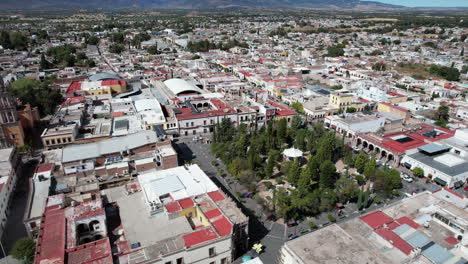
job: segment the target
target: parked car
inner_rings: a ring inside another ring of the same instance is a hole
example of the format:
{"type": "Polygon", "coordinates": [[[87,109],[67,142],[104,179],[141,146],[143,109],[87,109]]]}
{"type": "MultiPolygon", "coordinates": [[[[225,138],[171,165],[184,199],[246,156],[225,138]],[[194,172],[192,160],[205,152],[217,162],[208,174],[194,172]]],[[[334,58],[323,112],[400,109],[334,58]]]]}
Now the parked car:
{"type": "Polygon", "coordinates": [[[405,181],[410,183],[413,182],[413,178],[408,175],[404,173],[402,175],[401,173],[401,178],[405,181]]]}

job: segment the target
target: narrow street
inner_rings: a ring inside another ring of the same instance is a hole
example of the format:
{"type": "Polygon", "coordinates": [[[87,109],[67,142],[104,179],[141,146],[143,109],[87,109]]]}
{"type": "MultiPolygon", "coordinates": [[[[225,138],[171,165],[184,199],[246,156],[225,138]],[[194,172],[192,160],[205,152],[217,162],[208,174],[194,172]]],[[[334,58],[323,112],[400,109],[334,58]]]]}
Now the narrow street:
{"type": "Polygon", "coordinates": [[[27,237],[27,233],[25,227],[23,223],[24,214],[27,209],[27,204],[29,189],[29,180],[32,176],[34,172],[37,162],[34,160],[23,165],[21,175],[16,175],[18,176],[18,180],[15,191],[12,195],[10,206],[8,213],[9,215],[5,226],[5,230],[1,238],[2,244],[7,255],[8,255],[15,242],[19,239],[23,237],[27,237]]]}

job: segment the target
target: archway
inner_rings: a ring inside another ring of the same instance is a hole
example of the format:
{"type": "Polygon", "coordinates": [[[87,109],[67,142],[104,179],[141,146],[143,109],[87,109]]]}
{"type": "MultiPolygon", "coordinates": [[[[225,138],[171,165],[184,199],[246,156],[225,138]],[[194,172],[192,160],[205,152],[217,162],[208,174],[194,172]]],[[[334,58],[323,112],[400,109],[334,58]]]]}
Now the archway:
{"type": "Polygon", "coordinates": [[[360,146],[362,143],[362,141],[359,137],[357,140],[357,146],[360,146]]]}
{"type": "Polygon", "coordinates": [[[363,143],[363,148],[367,148],[368,147],[368,143],[369,142],[365,141],[363,143]]]}
{"type": "Polygon", "coordinates": [[[202,108],[203,106],[203,104],[202,103],[198,103],[197,106],[197,108],[202,108]]]}
{"type": "Polygon", "coordinates": [[[89,228],[87,224],[82,223],[78,225],[77,228],[77,232],[79,235],[85,233],[89,232],[89,228]]]}
{"type": "Polygon", "coordinates": [[[374,150],[374,146],[375,145],[371,144],[369,146],[369,151],[373,151],[374,150]]]}
{"type": "Polygon", "coordinates": [[[208,108],[209,106],[209,105],[206,101],[203,105],[203,107],[208,108]]]}
{"type": "Polygon", "coordinates": [[[382,158],[386,158],[387,157],[387,153],[384,149],[381,154],[382,158]]]}

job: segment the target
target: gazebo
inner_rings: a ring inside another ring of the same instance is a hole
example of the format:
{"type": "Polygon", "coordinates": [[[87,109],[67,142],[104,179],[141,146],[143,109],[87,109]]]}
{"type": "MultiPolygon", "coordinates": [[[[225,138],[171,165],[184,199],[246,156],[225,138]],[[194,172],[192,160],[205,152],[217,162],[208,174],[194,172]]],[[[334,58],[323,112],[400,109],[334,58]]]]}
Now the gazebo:
{"type": "Polygon", "coordinates": [[[303,152],[300,150],[293,147],[294,148],[289,148],[284,150],[283,153],[284,156],[289,159],[292,160],[299,158],[303,156],[303,152]]]}

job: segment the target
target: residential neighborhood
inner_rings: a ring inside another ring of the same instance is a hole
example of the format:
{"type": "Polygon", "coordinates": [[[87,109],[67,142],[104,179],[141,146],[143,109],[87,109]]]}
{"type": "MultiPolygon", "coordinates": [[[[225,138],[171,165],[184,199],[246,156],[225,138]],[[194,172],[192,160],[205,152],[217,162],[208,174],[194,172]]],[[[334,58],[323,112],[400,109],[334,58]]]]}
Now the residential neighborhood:
{"type": "Polygon", "coordinates": [[[220,10],[176,9],[101,11],[80,10],[23,12],[0,11],[0,211],[1,261],[41,264],[128,263],[195,264],[406,263],[468,263],[468,79],[468,13],[465,9],[409,9],[399,13],[387,6],[381,11],[310,9],[230,9],[220,10]]]}

